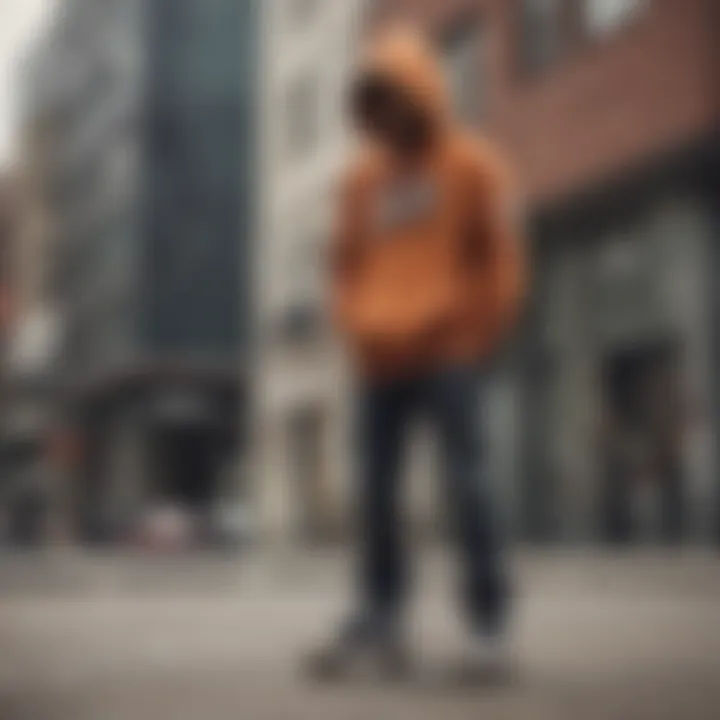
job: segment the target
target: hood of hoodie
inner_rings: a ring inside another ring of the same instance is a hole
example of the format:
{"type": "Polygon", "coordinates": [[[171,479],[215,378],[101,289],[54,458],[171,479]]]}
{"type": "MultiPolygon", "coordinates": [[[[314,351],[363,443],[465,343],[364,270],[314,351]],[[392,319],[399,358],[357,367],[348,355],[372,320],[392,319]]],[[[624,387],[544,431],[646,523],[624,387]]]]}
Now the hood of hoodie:
{"type": "Polygon", "coordinates": [[[429,41],[420,33],[412,29],[402,27],[385,30],[371,39],[362,55],[356,77],[356,84],[360,84],[369,78],[377,78],[404,93],[416,106],[418,110],[430,121],[434,133],[445,128],[450,118],[450,108],[449,95],[440,63],[429,41]]]}

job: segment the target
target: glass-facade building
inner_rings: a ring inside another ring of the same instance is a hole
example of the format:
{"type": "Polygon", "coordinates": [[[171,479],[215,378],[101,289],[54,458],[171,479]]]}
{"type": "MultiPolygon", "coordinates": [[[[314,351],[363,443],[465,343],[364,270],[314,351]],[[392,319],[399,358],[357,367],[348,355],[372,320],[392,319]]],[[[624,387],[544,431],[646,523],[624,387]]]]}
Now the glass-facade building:
{"type": "Polygon", "coordinates": [[[60,147],[51,185],[60,226],[48,270],[53,302],[63,316],[57,379],[64,389],[64,419],[77,429],[83,451],[77,470],[74,513],[81,536],[112,537],[130,531],[136,519],[150,503],[171,502],[192,506],[206,516],[221,491],[220,479],[236,454],[242,410],[239,371],[250,331],[249,263],[253,225],[254,130],[253,121],[256,81],[257,0],[124,0],[108,4],[90,0],[67,0],[60,6],[47,48],[63,77],[53,84],[55,125],[60,147]]]}

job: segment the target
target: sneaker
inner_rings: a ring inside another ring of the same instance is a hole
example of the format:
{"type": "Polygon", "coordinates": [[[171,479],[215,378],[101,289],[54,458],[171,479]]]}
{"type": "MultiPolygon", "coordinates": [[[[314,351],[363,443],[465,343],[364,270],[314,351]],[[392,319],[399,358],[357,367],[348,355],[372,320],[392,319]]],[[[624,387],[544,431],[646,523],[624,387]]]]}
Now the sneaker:
{"type": "Polygon", "coordinates": [[[329,680],[357,676],[372,676],[383,679],[398,679],[408,674],[411,668],[410,655],[406,642],[397,627],[370,621],[366,618],[355,618],[349,622],[329,644],[312,653],[306,658],[305,667],[311,676],[323,680],[329,680]]]}

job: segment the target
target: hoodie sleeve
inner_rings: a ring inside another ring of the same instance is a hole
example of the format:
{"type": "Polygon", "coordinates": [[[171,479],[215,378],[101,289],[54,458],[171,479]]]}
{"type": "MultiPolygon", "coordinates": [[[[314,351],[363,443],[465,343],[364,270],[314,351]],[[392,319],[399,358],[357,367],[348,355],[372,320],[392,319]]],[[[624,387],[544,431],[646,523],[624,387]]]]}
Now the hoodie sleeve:
{"type": "Polygon", "coordinates": [[[336,201],[335,221],[330,254],[330,269],[332,313],[334,324],[342,334],[352,334],[354,310],[356,303],[356,289],[361,259],[359,211],[359,183],[355,174],[351,173],[341,181],[336,201]]]}
{"type": "Polygon", "coordinates": [[[473,175],[471,208],[472,208],[471,236],[472,254],[476,260],[476,298],[477,308],[483,319],[483,331],[490,334],[485,339],[487,348],[495,349],[512,329],[517,321],[525,294],[526,270],[524,253],[520,195],[504,162],[493,153],[484,152],[476,159],[473,175]]]}

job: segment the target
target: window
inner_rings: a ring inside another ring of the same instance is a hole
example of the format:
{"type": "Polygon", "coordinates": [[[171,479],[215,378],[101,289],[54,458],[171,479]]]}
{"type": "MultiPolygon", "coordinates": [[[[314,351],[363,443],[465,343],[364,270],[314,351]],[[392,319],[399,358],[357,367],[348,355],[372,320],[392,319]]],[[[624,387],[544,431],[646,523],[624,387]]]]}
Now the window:
{"type": "Polygon", "coordinates": [[[471,21],[455,28],[445,39],[443,50],[445,70],[454,108],[461,118],[469,122],[478,121],[482,111],[484,92],[482,66],[482,33],[478,23],[471,21]]]}
{"type": "Polygon", "coordinates": [[[287,6],[287,11],[288,25],[293,28],[305,25],[309,23],[313,17],[317,15],[319,11],[320,0],[286,0],[287,6]]]}
{"type": "Polygon", "coordinates": [[[559,56],[562,45],[563,5],[562,0],[522,0],[521,35],[520,44],[523,70],[530,73],[540,72],[554,63],[559,56]]]}
{"type": "Polygon", "coordinates": [[[316,227],[311,227],[301,231],[291,228],[292,235],[291,242],[287,247],[285,259],[285,281],[289,296],[293,299],[318,300],[323,281],[322,273],[323,267],[322,246],[321,242],[322,234],[316,227]]]}
{"type": "Polygon", "coordinates": [[[297,77],[289,86],[287,92],[285,115],[287,124],[286,132],[288,152],[293,156],[303,155],[312,150],[318,141],[319,129],[319,89],[317,77],[311,73],[297,77]]]}
{"type": "Polygon", "coordinates": [[[307,232],[294,238],[295,242],[288,247],[285,262],[285,275],[284,282],[286,290],[285,301],[281,321],[281,332],[284,339],[294,342],[318,338],[323,329],[322,294],[323,283],[321,250],[317,232],[307,232]]]}
{"type": "Polygon", "coordinates": [[[646,3],[646,0],[584,0],[584,24],[590,34],[595,35],[602,35],[616,30],[634,18],[646,3]]]}

